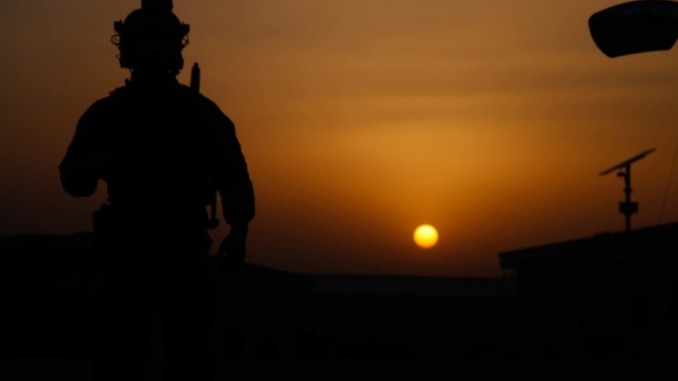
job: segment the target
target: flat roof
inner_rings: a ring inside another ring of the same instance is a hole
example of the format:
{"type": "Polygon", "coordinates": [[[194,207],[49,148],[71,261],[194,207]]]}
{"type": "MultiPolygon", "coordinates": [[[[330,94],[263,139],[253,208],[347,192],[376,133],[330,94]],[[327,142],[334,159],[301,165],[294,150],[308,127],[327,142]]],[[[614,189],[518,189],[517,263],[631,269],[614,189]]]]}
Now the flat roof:
{"type": "Polygon", "coordinates": [[[558,264],[563,265],[581,263],[610,263],[619,262],[641,264],[665,264],[678,265],[678,222],[669,224],[653,226],[625,232],[598,234],[592,237],[549,244],[499,253],[501,268],[515,268],[522,265],[549,264],[558,264]]]}

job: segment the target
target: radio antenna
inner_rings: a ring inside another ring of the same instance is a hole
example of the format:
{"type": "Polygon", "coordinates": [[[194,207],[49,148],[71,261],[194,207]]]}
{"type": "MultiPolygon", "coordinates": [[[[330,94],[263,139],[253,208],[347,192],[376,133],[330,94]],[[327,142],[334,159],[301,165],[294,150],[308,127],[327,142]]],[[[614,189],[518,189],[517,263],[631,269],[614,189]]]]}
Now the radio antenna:
{"type": "Polygon", "coordinates": [[[600,173],[601,176],[606,175],[618,169],[617,176],[620,177],[624,177],[625,183],[624,191],[626,196],[625,201],[619,203],[619,210],[625,217],[625,226],[627,232],[631,230],[631,216],[638,212],[638,202],[631,202],[631,194],[632,190],[631,185],[631,164],[642,159],[649,154],[657,150],[654,147],[641,153],[631,158],[600,173]]]}

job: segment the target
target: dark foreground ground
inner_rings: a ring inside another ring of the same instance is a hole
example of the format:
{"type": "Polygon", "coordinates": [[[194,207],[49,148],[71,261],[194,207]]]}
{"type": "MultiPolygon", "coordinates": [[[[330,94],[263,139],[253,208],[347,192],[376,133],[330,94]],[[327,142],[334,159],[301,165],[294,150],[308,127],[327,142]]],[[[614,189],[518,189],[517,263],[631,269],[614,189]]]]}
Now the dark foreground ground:
{"type": "MultiPolygon", "coordinates": [[[[290,378],[294,380],[451,380],[463,374],[481,374],[512,371],[547,372],[618,372],[625,369],[663,371],[678,375],[677,343],[672,351],[651,347],[644,336],[628,339],[612,334],[594,336],[563,333],[553,328],[518,321],[519,314],[513,315],[515,298],[402,295],[395,296],[354,294],[299,296],[226,295],[222,297],[215,327],[214,346],[216,365],[216,380],[249,380],[290,378]]],[[[2,347],[5,351],[0,359],[0,380],[88,380],[91,373],[86,331],[73,335],[81,325],[64,323],[57,314],[26,320],[24,325],[15,325],[12,333],[4,326],[2,347]],[[35,334],[34,324],[42,324],[41,335],[35,334]]],[[[162,366],[159,330],[155,327],[151,342],[152,352],[149,357],[148,380],[160,380],[159,371],[162,366]]]]}
{"type": "MultiPolygon", "coordinates": [[[[276,379],[311,380],[449,380],[469,377],[478,378],[485,376],[519,374],[524,375],[593,374],[621,375],[628,372],[659,376],[663,379],[674,379],[678,372],[677,362],[642,360],[628,361],[608,360],[588,361],[568,361],[560,359],[526,358],[496,359],[447,359],[422,359],[354,358],[350,359],[243,359],[225,362],[218,364],[215,380],[261,380],[276,379]]],[[[2,357],[0,361],[0,376],[4,380],[90,380],[90,366],[87,358],[27,357],[2,357]]],[[[150,365],[146,380],[161,380],[155,368],[150,365]]]]}
{"type": "MultiPolygon", "coordinates": [[[[211,273],[218,291],[213,347],[217,380],[291,379],[298,380],[447,380],[465,374],[509,374],[513,370],[560,372],[584,372],[592,369],[608,373],[631,369],[650,371],[662,370],[678,376],[678,319],[673,319],[673,298],[664,303],[637,303],[638,298],[630,298],[632,308],[604,309],[602,301],[570,304],[564,293],[544,292],[541,299],[517,294],[515,279],[434,278],[424,277],[295,274],[247,264],[240,272],[226,277],[211,273]],[[588,305],[587,310],[571,306],[588,305]]],[[[86,380],[90,378],[91,314],[97,263],[91,251],[91,237],[87,234],[64,237],[16,237],[0,241],[0,380],[86,380]]],[[[148,380],[159,380],[162,350],[158,319],[150,339],[148,380]]],[[[567,288],[558,282],[557,290],[567,288]]]]}

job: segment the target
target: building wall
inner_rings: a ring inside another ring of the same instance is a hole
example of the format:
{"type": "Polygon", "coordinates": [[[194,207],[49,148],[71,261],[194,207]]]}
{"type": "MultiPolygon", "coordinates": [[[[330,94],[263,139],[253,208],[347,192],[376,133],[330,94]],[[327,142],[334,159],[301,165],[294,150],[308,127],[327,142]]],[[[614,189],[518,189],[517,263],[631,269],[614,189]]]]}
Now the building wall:
{"type": "Polygon", "coordinates": [[[519,325],[531,342],[533,350],[550,352],[564,356],[601,357],[669,357],[676,354],[677,350],[674,344],[678,338],[676,328],[676,308],[678,269],[671,266],[657,264],[615,263],[575,266],[560,263],[556,266],[540,265],[519,267],[517,273],[517,302],[519,306],[519,325]]]}

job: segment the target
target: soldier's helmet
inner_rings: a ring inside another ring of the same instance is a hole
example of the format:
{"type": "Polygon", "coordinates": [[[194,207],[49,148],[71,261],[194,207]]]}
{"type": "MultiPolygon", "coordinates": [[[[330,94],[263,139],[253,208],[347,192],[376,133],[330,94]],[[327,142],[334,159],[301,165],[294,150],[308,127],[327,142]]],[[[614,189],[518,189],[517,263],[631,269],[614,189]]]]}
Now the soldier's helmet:
{"type": "Polygon", "coordinates": [[[154,51],[161,51],[163,56],[162,62],[163,68],[176,75],[183,68],[184,62],[181,52],[188,43],[188,34],[190,30],[190,26],[181,22],[173,12],[173,0],[141,0],[141,8],[133,11],[122,21],[115,21],[114,26],[115,34],[111,40],[119,49],[119,63],[122,68],[136,69],[145,64],[140,58],[139,49],[140,43],[144,43],[144,48],[152,55],[154,51]]]}

